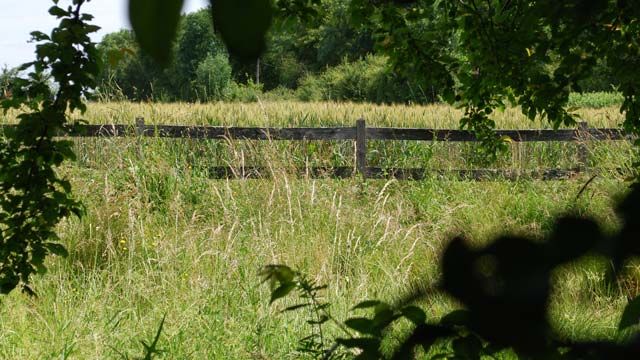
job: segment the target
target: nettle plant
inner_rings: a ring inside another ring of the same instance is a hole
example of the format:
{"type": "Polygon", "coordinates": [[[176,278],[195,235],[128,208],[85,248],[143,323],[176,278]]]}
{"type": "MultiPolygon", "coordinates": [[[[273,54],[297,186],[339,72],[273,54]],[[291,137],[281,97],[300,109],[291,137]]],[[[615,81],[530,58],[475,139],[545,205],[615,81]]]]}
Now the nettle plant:
{"type": "Polygon", "coordinates": [[[622,226],[615,235],[605,236],[597,223],[593,220],[570,216],[559,217],[549,236],[543,239],[506,235],[496,239],[486,247],[478,249],[471,248],[463,238],[454,238],[444,251],[441,261],[441,279],[434,286],[428,279],[392,304],[374,300],[366,300],[354,306],[353,311],[366,314],[350,318],[340,324],[330,312],[328,303],[321,301],[319,293],[324,287],[311,283],[305,275],[284,265],[273,265],[263,268],[262,275],[271,285],[271,303],[295,292],[299,294],[300,302],[285,308],[284,312],[309,310],[312,333],[300,340],[299,350],[316,358],[329,359],[352,357],[358,359],[412,359],[421,351],[430,358],[478,359],[484,356],[497,357],[509,352],[526,359],[627,359],[640,357],[640,296],[630,300],[623,313],[618,328],[622,341],[582,341],[567,339],[556,333],[548,320],[552,273],[558,267],[586,256],[601,256],[609,260],[611,265],[605,277],[606,285],[612,285],[623,272],[619,271],[629,258],[640,256],[640,186],[635,186],[618,208],[622,226]],[[435,294],[445,294],[464,306],[438,319],[429,319],[425,311],[415,304],[435,294]],[[326,338],[326,324],[336,324],[344,335],[333,340],[326,338]]]}
{"type": "Polygon", "coordinates": [[[0,102],[5,114],[10,108],[21,111],[18,126],[6,131],[0,139],[0,293],[6,294],[18,287],[30,294],[35,294],[29,285],[31,274],[46,272],[45,259],[48,254],[65,256],[67,252],[59,241],[54,229],[60,220],[72,214],[82,215],[82,206],[71,195],[71,184],[57,173],[56,168],[65,160],[74,158],[71,141],[54,139],[67,125],[68,114],[77,110],[84,113],[86,107],[83,101],[95,85],[94,80],[99,67],[96,49],[89,36],[100,28],[89,23],[93,16],[81,13],[81,7],[89,0],[73,0],[72,6],[66,8],[58,7],[58,1],[54,0],[54,5],[48,12],[60,20],[59,24],[49,35],[38,31],[31,33],[33,41],[37,42],[36,61],[21,65],[19,72],[28,72],[27,77],[17,76],[12,85],[12,96],[0,102]]]}

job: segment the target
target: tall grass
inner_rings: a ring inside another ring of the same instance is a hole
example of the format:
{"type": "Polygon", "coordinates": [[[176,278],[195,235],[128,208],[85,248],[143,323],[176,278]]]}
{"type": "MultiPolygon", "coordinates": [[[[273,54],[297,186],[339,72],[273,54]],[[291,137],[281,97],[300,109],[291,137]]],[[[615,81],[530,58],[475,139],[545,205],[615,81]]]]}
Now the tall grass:
{"type": "MultiPolygon", "coordinates": [[[[1,300],[0,307],[0,359],[74,358],[79,359],[119,358],[119,353],[136,355],[143,350],[138,341],[154,334],[163,315],[167,314],[158,348],[167,350],[167,358],[298,359],[294,348],[306,325],[302,314],[277,315],[278,308],[268,306],[268,289],[260,284],[257,269],[268,263],[288,263],[329,285],[326,295],[335,315],[347,314],[351,305],[366,298],[393,299],[419,277],[437,281],[439,254],[451,235],[463,233],[479,246],[503,230],[536,235],[549,231],[554,215],[570,211],[593,216],[613,230],[617,225],[612,203],[627,187],[616,175],[599,176],[579,198],[575,198],[587,178],[545,182],[531,180],[474,182],[432,177],[420,182],[349,179],[313,179],[291,175],[287,169],[302,160],[297,158],[312,144],[233,142],[200,142],[193,140],[77,139],[78,160],[59,170],[72,181],[76,194],[87,205],[87,214],[83,219],[68,218],[57,230],[71,253],[68,259],[50,258],[49,273],[35,278],[36,299],[15,293],[1,300]],[[269,168],[270,180],[209,180],[206,169],[214,163],[224,162],[259,161],[269,168]]],[[[615,338],[615,324],[628,295],[637,293],[638,267],[631,267],[631,276],[614,291],[605,291],[600,284],[597,258],[569,265],[557,273],[551,316],[560,334],[590,338],[615,338]]],[[[112,111],[124,111],[116,123],[140,114],[163,123],[195,123],[233,112],[231,104],[191,106],[194,119],[188,120],[188,109],[177,105],[136,105],[115,103],[90,105],[89,121],[101,124],[112,111]]],[[[410,163],[414,154],[443,151],[438,161],[446,165],[447,158],[456,166],[473,165],[464,155],[464,149],[446,150],[445,144],[399,145],[390,153],[371,153],[381,161],[393,157],[410,163]]],[[[352,116],[366,110],[380,114],[395,108],[316,104],[317,124],[330,124],[350,112],[352,116]]],[[[273,123],[251,117],[261,111],[258,105],[236,105],[236,125],[249,125],[250,120],[272,125],[278,123],[272,114],[273,123]]],[[[457,305],[445,298],[435,298],[425,305],[429,316],[437,317],[457,305]]],[[[627,156],[627,151],[604,145],[602,151],[615,160],[627,156]]],[[[538,155],[523,152],[520,158],[540,156],[553,163],[553,149],[538,155]]],[[[333,155],[328,148],[311,154],[320,162],[333,155]]],[[[409,114],[425,114],[430,107],[404,108],[409,114]]],[[[343,162],[352,162],[346,141],[343,162]]],[[[291,115],[305,106],[291,103],[291,115]]],[[[416,118],[412,121],[436,122],[435,118],[416,118]]],[[[287,108],[263,107],[285,114],[287,108]]],[[[434,111],[454,111],[436,107],[434,111]]]]}
{"type": "MultiPolygon", "coordinates": [[[[272,126],[277,127],[312,126],[354,126],[356,119],[364,118],[369,126],[415,127],[430,128],[458,128],[462,112],[448,105],[440,104],[420,106],[392,105],[378,105],[365,103],[331,102],[322,102],[308,103],[292,101],[262,101],[250,103],[226,103],[222,102],[197,104],[189,103],[134,103],[126,102],[92,103],[84,117],[88,122],[96,124],[133,124],[136,117],[142,116],[148,124],[216,125],[223,126],[272,126]]],[[[577,111],[581,119],[587,121],[591,127],[617,127],[624,119],[615,105],[601,108],[584,108],[577,111]]],[[[522,115],[519,109],[512,108],[502,111],[496,111],[494,115],[498,129],[548,128],[547,123],[540,121],[532,122],[522,115]]],[[[6,116],[0,116],[0,123],[14,122],[17,112],[11,112],[6,116]]]]}
{"type": "MultiPolygon", "coordinates": [[[[366,119],[369,126],[385,126],[435,128],[457,128],[459,119],[462,115],[459,110],[445,105],[418,106],[357,104],[349,103],[308,103],[280,101],[251,103],[169,104],[113,102],[91,104],[85,120],[95,124],[132,124],[137,116],[143,116],[147,124],[164,124],[246,126],[273,126],[277,127],[306,126],[312,127],[333,126],[354,126],[355,120],[362,117],[366,119]]],[[[318,141],[294,142],[280,141],[272,143],[244,141],[229,143],[211,141],[207,143],[176,140],[165,140],[177,161],[190,161],[190,157],[205,157],[208,161],[205,166],[248,165],[264,165],[264,151],[276,147],[278,151],[288,154],[290,162],[297,167],[316,166],[351,166],[353,157],[353,143],[348,141],[330,143],[318,141]]],[[[390,167],[423,167],[441,169],[456,169],[485,167],[489,166],[478,153],[478,145],[473,143],[457,144],[392,141],[373,141],[369,143],[368,161],[371,166],[390,167]]],[[[553,168],[574,168],[577,164],[577,147],[575,143],[512,143],[510,151],[489,167],[520,169],[553,168]]],[[[633,147],[627,142],[592,142],[588,144],[589,154],[589,166],[601,168],[628,168],[633,154],[633,147]]],[[[615,107],[597,108],[586,108],[576,111],[592,128],[618,127],[623,117],[615,107]]],[[[547,123],[529,121],[515,108],[496,113],[497,127],[504,129],[547,128],[547,123]]],[[[103,151],[97,148],[96,151],[80,151],[81,156],[90,157],[103,151]]],[[[10,113],[1,120],[5,123],[15,121],[15,113],[10,113]]]]}

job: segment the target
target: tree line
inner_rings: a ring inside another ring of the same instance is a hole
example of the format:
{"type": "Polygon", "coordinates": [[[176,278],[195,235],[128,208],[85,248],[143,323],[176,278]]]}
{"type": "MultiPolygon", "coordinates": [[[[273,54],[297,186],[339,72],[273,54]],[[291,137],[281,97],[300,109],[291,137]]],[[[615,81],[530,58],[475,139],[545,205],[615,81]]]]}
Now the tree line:
{"type": "MultiPolygon", "coordinates": [[[[185,101],[252,100],[258,94],[268,91],[273,97],[298,99],[304,101],[323,100],[365,101],[380,103],[427,103],[437,101],[441,85],[438,80],[424,81],[397,73],[376,43],[374,31],[351,20],[351,1],[324,0],[315,8],[317,13],[313,18],[303,22],[287,21],[276,21],[267,34],[265,50],[259,58],[247,60],[229,53],[224,43],[214,31],[209,8],[181,16],[169,66],[164,68],[139,50],[134,34],[128,29],[106,35],[98,47],[102,54],[106,65],[99,80],[101,93],[107,97],[134,100],[185,101]]],[[[613,91],[616,82],[608,65],[603,61],[597,64],[590,75],[581,81],[582,91],[613,91]]],[[[451,53],[459,51],[452,46],[451,53]]]]}
{"type": "MultiPolygon", "coordinates": [[[[318,14],[307,22],[283,21],[275,22],[267,34],[265,52],[257,59],[246,60],[230,53],[218,34],[214,30],[209,8],[180,16],[177,35],[172,47],[169,65],[163,66],[139,49],[134,32],[126,29],[107,34],[97,46],[103,65],[98,77],[96,98],[104,100],[155,101],[253,101],[259,96],[307,101],[329,100],[386,103],[427,103],[438,101],[441,89],[445,85],[433,80],[427,82],[397,73],[376,43],[375,34],[369,28],[356,25],[349,14],[351,1],[324,0],[317,7],[318,14]]],[[[581,81],[582,91],[613,91],[616,82],[609,67],[604,61],[598,63],[589,77],[581,81]]],[[[11,93],[12,79],[18,74],[14,69],[3,69],[0,73],[0,97],[11,93]]],[[[455,45],[450,52],[456,53],[455,45]]]]}
{"type": "Polygon", "coordinates": [[[265,52],[257,59],[247,60],[229,53],[224,43],[214,31],[209,8],[181,16],[176,39],[172,47],[170,66],[162,66],[139,50],[133,31],[123,30],[106,35],[99,45],[105,67],[100,76],[99,94],[110,99],[178,101],[252,100],[258,94],[267,92],[274,96],[304,100],[342,100],[388,102],[433,101],[433,89],[427,90],[409,79],[397,75],[387,66],[385,58],[375,54],[371,32],[352,26],[347,15],[348,3],[330,0],[322,3],[321,14],[316,21],[305,23],[279,23],[268,32],[265,52]]]}

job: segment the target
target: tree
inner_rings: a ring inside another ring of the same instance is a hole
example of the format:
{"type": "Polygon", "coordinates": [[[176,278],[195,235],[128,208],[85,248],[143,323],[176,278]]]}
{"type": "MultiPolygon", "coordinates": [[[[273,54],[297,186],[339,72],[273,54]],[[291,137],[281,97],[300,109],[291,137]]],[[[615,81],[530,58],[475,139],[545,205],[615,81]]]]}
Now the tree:
{"type": "Polygon", "coordinates": [[[14,83],[18,75],[18,69],[9,69],[5,67],[0,74],[0,99],[12,97],[11,96],[13,89],[14,83]]]}
{"type": "Polygon", "coordinates": [[[149,57],[143,57],[139,52],[133,33],[127,29],[105,35],[98,47],[103,65],[99,77],[99,89],[100,95],[108,99],[117,99],[121,96],[137,101],[150,99],[153,95],[153,85],[162,71],[149,57]]]}
{"type": "Polygon", "coordinates": [[[521,107],[523,113],[531,119],[544,118],[555,126],[575,124],[575,115],[566,109],[569,91],[581,91],[580,83],[591,75],[600,60],[607,63],[612,70],[612,78],[625,98],[620,110],[626,114],[624,126],[629,133],[640,134],[640,73],[636,70],[640,64],[640,9],[633,1],[619,0],[579,1],[525,0],[393,1],[379,1],[353,0],[351,9],[352,18],[374,33],[378,49],[388,54],[399,71],[429,78],[446,79],[446,86],[441,91],[447,101],[465,109],[465,115],[461,120],[461,126],[473,129],[493,150],[505,145],[493,136],[494,123],[490,118],[492,110],[510,105],[521,107]]]}
{"type": "Polygon", "coordinates": [[[193,79],[200,63],[208,57],[220,54],[226,55],[226,50],[220,40],[215,36],[208,9],[203,9],[194,13],[188,14],[183,18],[180,24],[180,29],[177,41],[177,48],[176,59],[178,71],[183,79],[193,79]]]}
{"type": "MultiPolygon", "coordinates": [[[[580,91],[581,82],[587,79],[600,60],[612,68],[612,78],[625,98],[620,111],[625,113],[624,128],[631,133],[640,135],[640,73],[636,70],[640,64],[640,8],[628,0],[565,1],[541,0],[465,0],[449,1],[427,0],[351,0],[348,13],[350,19],[362,29],[371,33],[377,49],[387,54],[396,70],[406,76],[417,78],[426,85],[441,84],[440,92],[445,100],[466,110],[460,125],[474,131],[483,142],[489,155],[506,146],[505,140],[494,137],[495,122],[489,118],[494,110],[508,106],[520,106],[523,113],[532,120],[542,118],[557,127],[561,125],[574,125],[576,116],[566,108],[570,91],[580,91]]],[[[312,21],[321,15],[321,0],[255,0],[215,0],[211,9],[215,27],[231,52],[246,58],[255,58],[265,49],[265,36],[272,18],[296,22],[312,21]]],[[[181,1],[158,2],[153,5],[165,18],[154,18],[154,12],[142,13],[145,0],[131,0],[131,20],[143,49],[152,54],[158,48],[168,49],[172,40],[171,31],[162,32],[157,36],[148,34],[147,28],[164,26],[164,20],[169,17],[169,24],[177,23],[181,1]]]]}
{"type": "Polygon", "coordinates": [[[64,9],[55,4],[48,12],[60,20],[60,24],[49,35],[36,31],[31,34],[34,41],[39,43],[36,48],[36,61],[22,65],[18,71],[29,71],[27,78],[19,77],[14,78],[12,97],[2,100],[0,104],[4,111],[12,108],[25,111],[18,116],[19,124],[15,129],[6,132],[0,142],[0,293],[6,294],[20,286],[26,293],[35,293],[29,286],[31,274],[46,272],[45,259],[48,254],[66,255],[66,249],[59,243],[54,228],[62,218],[75,214],[79,216],[82,212],[82,207],[71,195],[71,184],[54,170],[66,159],[73,158],[72,142],[53,139],[65,126],[68,112],[87,110],[82,98],[90,95],[89,90],[94,87],[99,65],[97,51],[88,35],[100,29],[88,23],[93,17],[80,11],[86,0],[73,0],[74,5],[64,9]],[[57,86],[57,91],[53,95],[47,83],[41,80],[50,75],[57,86]]]}
{"type": "Polygon", "coordinates": [[[172,43],[170,51],[170,57],[167,64],[160,64],[147,54],[141,51],[136,41],[135,33],[130,30],[122,30],[106,35],[98,46],[105,67],[101,70],[100,81],[100,93],[107,98],[122,97],[135,101],[156,99],[169,100],[196,101],[200,96],[193,88],[193,84],[197,77],[196,71],[199,65],[209,56],[221,56],[228,57],[226,50],[220,39],[214,34],[208,10],[203,9],[196,12],[182,16],[179,22],[176,38],[172,43]]]}
{"type": "Polygon", "coordinates": [[[225,93],[231,82],[231,68],[226,54],[219,54],[214,56],[210,55],[205,58],[197,67],[195,77],[193,84],[198,97],[201,101],[220,100],[224,99],[225,93]]]}

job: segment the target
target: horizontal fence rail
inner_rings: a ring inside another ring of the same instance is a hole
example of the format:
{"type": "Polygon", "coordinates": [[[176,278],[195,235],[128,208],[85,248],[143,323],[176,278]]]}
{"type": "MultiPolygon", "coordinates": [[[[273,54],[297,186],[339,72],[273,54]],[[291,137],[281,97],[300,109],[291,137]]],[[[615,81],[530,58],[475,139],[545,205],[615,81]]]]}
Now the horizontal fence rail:
{"type": "MultiPolygon", "coordinates": [[[[314,128],[264,128],[242,127],[189,126],[175,125],[146,125],[139,127],[128,125],[75,125],[59,135],[61,136],[78,137],[127,137],[139,135],[149,137],[207,139],[270,140],[355,140],[356,127],[314,128]]],[[[496,135],[507,137],[516,142],[569,141],[594,140],[628,140],[632,138],[619,129],[603,128],[590,128],[585,131],[579,129],[541,130],[496,130],[496,135]]],[[[394,140],[427,141],[471,142],[478,140],[472,132],[465,130],[402,128],[368,127],[365,132],[367,140],[394,140]]],[[[16,127],[16,125],[5,125],[1,128],[6,131],[16,127]]]]}
{"type": "MultiPolygon", "coordinates": [[[[435,176],[444,177],[454,176],[462,180],[473,180],[477,181],[497,179],[515,180],[519,178],[538,178],[543,180],[570,179],[581,173],[582,169],[577,167],[572,169],[547,169],[529,170],[507,169],[454,169],[450,170],[415,168],[392,168],[366,167],[366,177],[373,179],[383,179],[394,178],[398,180],[420,180],[435,176]]],[[[209,169],[209,175],[213,178],[232,178],[259,179],[271,176],[273,169],[262,166],[247,166],[235,167],[217,166],[209,169]]],[[[316,167],[287,169],[289,173],[296,174],[300,176],[319,177],[346,178],[352,177],[358,173],[353,167],[340,166],[336,167],[330,167],[314,166],[316,167]]],[[[613,169],[617,172],[622,173],[623,169],[613,169]]]]}
{"type": "MultiPolygon", "coordinates": [[[[385,169],[368,167],[366,163],[367,140],[471,142],[479,141],[471,131],[463,130],[410,128],[367,127],[364,119],[357,120],[354,127],[298,128],[248,127],[196,126],[172,125],[146,125],[143,118],[138,117],[134,125],[102,125],[78,124],[71,126],[58,135],[65,137],[140,137],[179,138],[219,140],[288,140],[292,141],[311,140],[323,140],[327,141],[350,140],[356,141],[355,167],[319,168],[309,170],[313,174],[330,174],[337,177],[352,177],[356,172],[366,177],[378,178],[391,176],[401,179],[420,179],[430,174],[442,174],[443,170],[411,169],[385,169]]],[[[581,142],[579,150],[579,165],[573,169],[551,169],[533,170],[528,173],[547,179],[569,177],[581,171],[586,163],[587,149],[583,142],[610,140],[617,141],[634,139],[621,129],[605,128],[589,128],[587,122],[580,122],[577,129],[543,130],[534,129],[516,130],[495,130],[497,136],[509,138],[514,142],[581,142]]],[[[520,176],[523,171],[491,169],[455,170],[461,178],[481,179],[487,177],[499,175],[508,178],[520,176]]],[[[256,177],[261,176],[263,167],[247,167],[239,170],[229,167],[216,167],[212,169],[213,176],[256,177]]],[[[18,125],[1,125],[0,131],[11,131],[16,129],[18,125]]]]}

